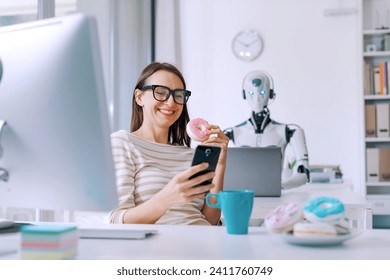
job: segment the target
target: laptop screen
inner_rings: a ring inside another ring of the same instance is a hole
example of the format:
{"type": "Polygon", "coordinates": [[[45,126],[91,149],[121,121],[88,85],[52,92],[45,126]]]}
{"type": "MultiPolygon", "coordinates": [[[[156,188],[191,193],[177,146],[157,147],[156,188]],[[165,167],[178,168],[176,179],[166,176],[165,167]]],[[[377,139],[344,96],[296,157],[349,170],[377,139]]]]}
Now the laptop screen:
{"type": "Polygon", "coordinates": [[[252,189],[257,197],[281,197],[281,180],[282,160],[281,147],[229,147],[227,157],[227,166],[224,179],[224,190],[243,189],[252,189]]]}

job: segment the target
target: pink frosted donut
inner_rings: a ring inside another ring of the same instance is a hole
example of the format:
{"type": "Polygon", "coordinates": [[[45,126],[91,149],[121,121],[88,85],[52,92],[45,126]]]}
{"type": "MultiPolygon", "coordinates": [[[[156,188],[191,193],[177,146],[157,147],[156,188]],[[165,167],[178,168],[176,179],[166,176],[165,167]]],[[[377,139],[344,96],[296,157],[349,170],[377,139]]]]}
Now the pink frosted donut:
{"type": "Polygon", "coordinates": [[[285,203],[278,206],[267,214],[264,221],[266,229],[271,232],[280,233],[287,232],[293,230],[294,224],[303,219],[303,212],[301,208],[295,203],[285,203]]]}
{"type": "Polygon", "coordinates": [[[210,136],[206,133],[207,131],[207,126],[209,125],[207,121],[201,118],[195,118],[197,119],[193,119],[187,124],[186,129],[187,133],[190,137],[192,139],[195,141],[200,142],[207,140],[210,136]]]}

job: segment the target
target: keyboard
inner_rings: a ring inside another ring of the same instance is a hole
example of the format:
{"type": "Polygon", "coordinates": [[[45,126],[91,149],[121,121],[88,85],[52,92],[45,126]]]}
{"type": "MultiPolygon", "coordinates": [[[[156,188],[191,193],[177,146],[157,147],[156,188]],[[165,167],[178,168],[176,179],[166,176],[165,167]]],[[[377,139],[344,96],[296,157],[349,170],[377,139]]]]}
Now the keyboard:
{"type": "Polygon", "coordinates": [[[79,228],[78,231],[79,238],[92,239],[144,239],[150,235],[157,234],[157,230],[151,230],[131,229],[117,229],[119,228],[114,229],[106,228],[102,229],[92,228],[79,228]]]}

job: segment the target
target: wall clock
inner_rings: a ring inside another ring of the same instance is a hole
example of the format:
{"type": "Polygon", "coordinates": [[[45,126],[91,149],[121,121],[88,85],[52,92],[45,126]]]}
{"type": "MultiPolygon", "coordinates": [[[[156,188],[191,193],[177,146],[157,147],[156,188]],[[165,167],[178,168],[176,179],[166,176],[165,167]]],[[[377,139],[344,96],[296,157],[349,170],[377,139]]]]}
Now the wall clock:
{"type": "Polygon", "coordinates": [[[253,30],[243,30],[236,35],[233,39],[232,44],[232,50],[236,57],[244,61],[251,61],[257,58],[260,54],[263,48],[263,42],[261,37],[260,37],[259,33],[253,30]]]}

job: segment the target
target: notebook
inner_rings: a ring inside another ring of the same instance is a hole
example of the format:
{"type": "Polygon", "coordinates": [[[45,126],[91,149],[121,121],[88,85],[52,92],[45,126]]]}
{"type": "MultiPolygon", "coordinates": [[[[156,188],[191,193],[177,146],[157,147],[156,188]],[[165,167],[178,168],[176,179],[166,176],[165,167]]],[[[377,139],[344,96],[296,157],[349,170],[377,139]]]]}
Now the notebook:
{"type": "Polygon", "coordinates": [[[257,197],[281,197],[281,180],[282,160],[281,147],[229,147],[227,157],[227,167],[225,172],[224,185],[224,190],[241,189],[252,189],[257,197]]]}

